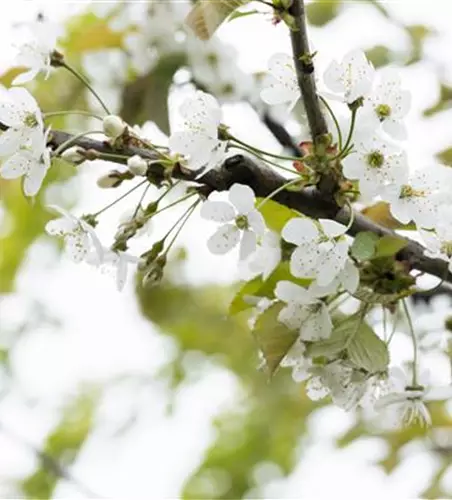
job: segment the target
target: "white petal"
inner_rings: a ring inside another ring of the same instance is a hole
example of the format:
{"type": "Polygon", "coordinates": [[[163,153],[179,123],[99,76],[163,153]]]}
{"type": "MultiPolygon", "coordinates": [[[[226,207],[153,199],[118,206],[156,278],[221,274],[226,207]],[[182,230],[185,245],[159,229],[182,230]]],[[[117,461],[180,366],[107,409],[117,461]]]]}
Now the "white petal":
{"type": "Polygon", "coordinates": [[[424,401],[437,401],[448,400],[452,398],[452,385],[448,385],[450,386],[434,387],[430,388],[427,392],[424,397],[424,401]]]}
{"type": "Polygon", "coordinates": [[[346,226],[335,221],[327,219],[319,219],[319,222],[323,230],[323,231],[328,237],[333,238],[341,235],[345,233],[346,229],[346,226]]]}
{"type": "Polygon", "coordinates": [[[322,303],[319,310],[315,313],[311,312],[308,313],[305,320],[300,328],[300,337],[304,340],[314,341],[329,338],[331,334],[333,326],[327,307],[322,303]]]}
{"type": "Polygon", "coordinates": [[[128,263],[126,258],[124,258],[122,253],[121,253],[117,262],[117,267],[116,282],[118,291],[122,291],[124,287],[127,280],[128,268],[128,263]]]}
{"type": "Polygon", "coordinates": [[[303,278],[313,277],[319,255],[318,251],[314,248],[306,246],[300,246],[294,250],[291,256],[290,263],[290,271],[292,275],[296,277],[303,278]]]}
{"type": "Polygon", "coordinates": [[[318,237],[318,230],[316,225],[311,219],[307,218],[293,218],[288,221],[284,227],[281,234],[284,239],[289,242],[300,245],[305,242],[310,242],[314,240],[318,237]]]}
{"type": "Polygon", "coordinates": [[[34,79],[39,72],[41,68],[33,68],[28,71],[23,72],[13,79],[12,84],[13,85],[22,85],[29,82],[34,79]]]}
{"type": "Polygon", "coordinates": [[[388,119],[383,122],[382,128],[385,132],[395,138],[395,139],[404,140],[407,138],[407,132],[405,124],[403,122],[395,120],[388,119]]]}
{"type": "Polygon", "coordinates": [[[25,174],[23,188],[26,196],[35,196],[38,192],[42,185],[44,179],[48,170],[47,166],[41,163],[35,163],[29,171],[25,174]]]}
{"type": "Polygon", "coordinates": [[[50,235],[55,236],[63,236],[67,234],[71,233],[76,229],[77,225],[76,223],[68,218],[64,217],[60,217],[62,218],[55,219],[48,222],[45,227],[45,231],[50,235]]]}
{"type": "Polygon", "coordinates": [[[360,280],[360,276],[358,268],[355,266],[351,260],[347,260],[343,269],[340,274],[340,280],[343,288],[351,294],[355,293],[358,288],[360,280]]]}
{"type": "Polygon", "coordinates": [[[240,232],[238,228],[234,225],[226,224],[217,229],[217,230],[209,239],[207,243],[208,248],[212,253],[216,255],[220,255],[224,254],[228,252],[237,245],[240,239],[240,232]]]}
{"type": "Polygon", "coordinates": [[[235,183],[229,190],[228,195],[229,200],[235,207],[240,214],[247,214],[254,209],[255,200],[255,196],[253,190],[249,186],[235,183]]]}
{"type": "Polygon", "coordinates": [[[24,127],[17,129],[11,128],[1,133],[0,138],[0,156],[9,156],[19,151],[21,147],[26,146],[27,136],[26,131],[24,127]]]}
{"type": "Polygon", "coordinates": [[[222,201],[214,201],[208,200],[203,203],[200,211],[200,215],[205,219],[210,220],[217,222],[227,222],[231,221],[235,219],[236,215],[234,208],[229,203],[222,201]]]}
{"type": "MultiPolygon", "coordinates": [[[[246,217],[247,217],[248,223],[251,229],[259,236],[264,236],[266,226],[265,225],[265,221],[261,213],[257,210],[253,209],[252,211],[248,213],[246,217]]],[[[279,244],[279,238],[278,240],[278,246],[279,244]]]]}
{"type": "Polygon", "coordinates": [[[88,236],[84,233],[70,233],[65,237],[66,249],[68,254],[74,262],[81,262],[85,258],[88,253],[89,249],[89,240],[88,236]]]}
{"type": "Polygon", "coordinates": [[[304,289],[298,285],[286,280],[283,280],[278,282],[275,288],[274,292],[276,297],[280,300],[284,302],[297,302],[298,297],[303,293],[304,289]]]}
{"type": "Polygon", "coordinates": [[[245,230],[243,232],[240,244],[239,257],[240,260],[244,260],[248,257],[255,251],[257,244],[257,236],[253,231],[245,230]]]}
{"type": "Polygon", "coordinates": [[[31,158],[29,155],[21,154],[15,154],[2,164],[0,168],[0,174],[3,178],[8,179],[14,179],[19,177],[25,174],[29,170],[31,162],[31,158]]]}

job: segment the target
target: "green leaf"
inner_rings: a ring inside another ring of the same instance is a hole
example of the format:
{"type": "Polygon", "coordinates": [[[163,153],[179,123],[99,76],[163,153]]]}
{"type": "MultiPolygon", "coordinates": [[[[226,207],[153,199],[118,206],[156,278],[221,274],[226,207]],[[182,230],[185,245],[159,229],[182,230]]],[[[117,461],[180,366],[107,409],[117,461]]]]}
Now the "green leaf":
{"type": "MultiPolygon", "coordinates": [[[[283,228],[289,220],[296,217],[300,217],[300,214],[296,211],[284,206],[273,200],[269,199],[264,204],[259,210],[264,218],[268,228],[280,234],[283,228]]],[[[257,207],[264,198],[257,198],[257,207]]]]}
{"type": "Polygon", "coordinates": [[[339,11],[341,4],[341,0],[315,0],[308,5],[307,4],[306,10],[307,18],[310,24],[314,26],[323,26],[333,20],[337,15],[339,11]]]}
{"type": "Polygon", "coordinates": [[[168,94],[170,86],[173,80],[173,75],[185,62],[185,56],[181,54],[172,54],[161,59],[151,72],[136,79],[125,86],[122,96],[122,103],[120,115],[126,122],[140,125],[147,121],[153,120],[164,133],[169,134],[168,103],[168,94]]]}
{"type": "Polygon", "coordinates": [[[253,306],[254,305],[246,301],[246,296],[256,296],[263,285],[263,281],[261,276],[258,276],[250,281],[243,284],[237,293],[234,297],[229,307],[229,314],[232,315],[239,313],[253,306]]]}
{"type": "Polygon", "coordinates": [[[257,320],[254,328],[253,333],[262,352],[266,362],[266,366],[270,376],[274,374],[284,357],[290,349],[298,337],[298,332],[289,330],[285,325],[278,320],[278,316],[284,304],[279,303],[271,306],[260,315],[257,320]]]}
{"type": "Polygon", "coordinates": [[[195,4],[185,20],[186,25],[192,29],[196,36],[202,40],[209,40],[215,32],[224,21],[238,8],[249,2],[249,0],[205,0],[195,4]]]}
{"type": "Polygon", "coordinates": [[[438,160],[443,164],[447,166],[452,166],[452,147],[444,150],[440,152],[435,155],[438,160]]]}
{"type": "MultiPolygon", "coordinates": [[[[348,356],[350,360],[357,367],[365,370],[370,373],[375,373],[386,370],[389,364],[389,355],[387,345],[379,338],[368,324],[363,321],[356,333],[349,342],[347,349],[348,356]]],[[[356,321],[361,320],[358,316],[356,321]]]]}
{"type": "Polygon", "coordinates": [[[374,256],[377,242],[378,240],[378,236],[371,232],[359,232],[355,238],[351,247],[351,254],[359,261],[365,261],[370,259],[374,256]]]}
{"type": "Polygon", "coordinates": [[[378,240],[375,247],[375,252],[372,258],[391,257],[393,256],[402,249],[408,244],[407,240],[402,238],[393,236],[385,235],[378,240]]]}
{"type": "Polygon", "coordinates": [[[423,113],[425,117],[429,117],[435,114],[443,111],[448,110],[452,107],[452,87],[442,83],[440,87],[440,94],[438,99],[436,103],[432,106],[426,109],[425,109],[423,113]]]}
{"type": "Polygon", "coordinates": [[[350,333],[350,329],[348,319],[343,320],[341,317],[342,321],[333,330],[331,336],[327,339],[315,342],[308,345],[306,351],[307,355],[314,358],[324,356],[331,359],[336,357],[346,346],[347,339],[350,333]]]}

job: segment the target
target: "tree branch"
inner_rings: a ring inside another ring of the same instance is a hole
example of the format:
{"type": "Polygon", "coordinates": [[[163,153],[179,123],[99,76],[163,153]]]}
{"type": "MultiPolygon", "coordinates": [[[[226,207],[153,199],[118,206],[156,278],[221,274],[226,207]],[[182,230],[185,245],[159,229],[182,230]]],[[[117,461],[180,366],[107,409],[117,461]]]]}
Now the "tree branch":
{"type": "Polygon", "coordinates": [[[311,54],[308,40],[305,13],[305,8],[303,0],[294,0],[289,11],[295,21],[295,28],[291,30],[291,39],[293,56],[298,82],[307,116],[310,130],[314,143],[316,138],[329,132],[325,119],[321,110],[314,77],[314,69],[311,58],[311,54]]]}
{"type": "MultiPolygon", "coordinates": [[[[227,159],[218,170],[211,170],[197,179],[197,173],[184,170],[177,166],[173,171],[173,178],[196,182],[207,187],[209,191],[225,191],[234,183],[241,183],[250,186],[258,197],[265,197],[285,184],[287,180],[266,165],[243,155],[236,155],[227,159]]],[[[339,209],[334,200],[326,199],[316,188],[308,188],[298,192],[290,191],[282,191],[273,198],[279,203],[313,218],[327,218],[335,220],[343,224],[347,224],[351,216],[350,209],[346,207],[339,209]]],[[[433,259],[424,255],[424,247],[417,242],[407,239],[408,245],[397,254],[398,260],[407,262],[410,268],[445,279],[448,283],[452,283],[452,273],[447,272],[447,263],[439,259],[433,259]]],[[[126,147],[119,150],[113,149],[108,143],[91,139],[86,137],[81,137],[73,143],[87,150],[92,149],[101,153],[119,153],[128,157],[137,154],[144,158],[151,160],[157,160],[156,153],[149,150],[135,147],[126,147]]],[[[401,237],[393,231],[377,224],[358,212],[354,212],[354,221],[348,233],[353,236],[362,231],[370,231],[380,236],[386,235],[401,237]]],[[[148,177],[153,181],[164,178],[164,167],[156,162],[148,167],[148,177]]],[[[67,133],[58,131],[51,132],[50,146],[57,147],[73,136],[67,133]]],[[[127,159],[117,159],[115,163],[125,164],[127,159]]]]}

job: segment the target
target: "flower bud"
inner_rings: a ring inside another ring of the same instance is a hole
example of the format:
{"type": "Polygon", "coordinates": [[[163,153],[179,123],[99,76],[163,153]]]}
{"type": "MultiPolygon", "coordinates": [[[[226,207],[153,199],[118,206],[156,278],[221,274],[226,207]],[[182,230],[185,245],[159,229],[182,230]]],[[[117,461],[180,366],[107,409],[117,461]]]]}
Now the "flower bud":
{"type": "Polygon", "coordinates": [[[83,162],[86,158],[85,157],[81,152],[85,152],[86,151],[82,148],[78,146],[74,146],[65,150],[61,155],[63,159],[75,164],[79,164],[83,162]]]}
{"type": "Polygon", "coordinates": [[[121,136],[124,132],[126,128],[126,124],[119,116],[115,115],[107,115],[103,120],[103,129],[105,133],[109,138],[116,139],[121,136]]]}
{"type": "Polygon", "coordinates": [[[166,264],[166,255],[164,254],[155,261],[155,262],[151,264],[143,278],[142,283],[143,287],[152,287],[158,284],[162,280],[164,268],[166,264]]]}
{"type": "Polygon", "coordinates": [[[139,176],[145,176],[147,171],[147,167],[148,167],[147,161],[138,155],[135,155],[128,159],[127,164],[129,171],[133,173],[134,175],[139,176]]]}
{"type": "Polygon", "coordinates": [[[117,176],[115,171],[113,171],[109,173],[100,177],[97,181],[97,186],[101,188],[115,188],[119,186],[122,182],[123,179],[117,176]]]}

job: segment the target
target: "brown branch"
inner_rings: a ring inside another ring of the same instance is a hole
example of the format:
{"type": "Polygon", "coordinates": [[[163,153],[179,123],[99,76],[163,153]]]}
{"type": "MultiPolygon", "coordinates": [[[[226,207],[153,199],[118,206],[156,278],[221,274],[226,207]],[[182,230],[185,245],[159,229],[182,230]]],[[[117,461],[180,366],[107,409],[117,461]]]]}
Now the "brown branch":
{"type": "MultiPolygon", "coordinates": [[[[264,164],[243,155],[236,155],[227,159],[218,170],[211,170],[197,180],[196,173],[186,171],[176,166],[173,172],[173,178],[196,182],[205,186],[210,191],[225,191],[234,183],[240,183],[249,185],[258,197],[265,197],[285,184],[288,180],[264,164]]],[[[351,216],[349,207],[339,209],[334,201],[326,198],[315,188],[308,188],[299,192],[289,191],[282,191],[273,198],[279,203],[314,218],[330,218],[346,225],[351,216]]],[[[452,274],[447,271],[447,264],[444,260],[430,258],[424,255],[424,247],[417,242],[407,239],[408,245],[397,254],[397,258],[407,262],[410,268],[441,278],[446,277],[445,281],[452,283],[452,274]]],[[[146,159],[155,160],[157,155],[150,150],[133,147],[129,147],[118,150],[114,150],[108,143],[84,137],[75,140],[75,144],[85,149],[92,149],[101,153],[119,153],[126,156],[132,156],[137,154],[146,159]]],[[[386,235],[397,236],[395,232],[377,224],[360,213],[354,212],[354,221],[348,233],[353,236],[362,231],[370,231],[380,236],[386,235]]],[[[57,147],[73,136],[64,132],[52,131],[50,143],[52,147],[57,147]]],[[[150,180],[162,179],[164,174],[164,167],[157,163],[149,165],[148,174],[150,180]]],[[[117,159],[115,163],[126,163],[126,159],[117,159]]]]}
{"type": "Polygon", "coordinates": [[[312,62],[310,49],[308,40],[305,13],[305,8],[303,0],[294,0],[289,11],[294,18],[295,26],[291,31],[291,37],[292,49],[297,78],[304,104],[312,137],[314,141],[320,136],[328,133],[328,128],[325,119],[321,110],[314,77],[314,68],[312,62]]]}

